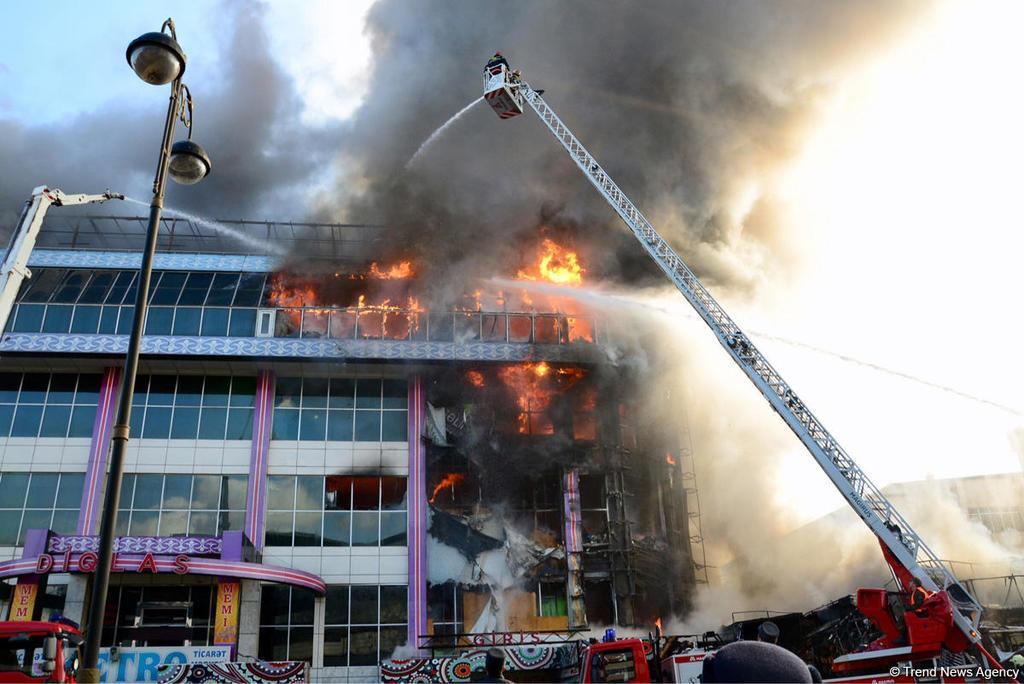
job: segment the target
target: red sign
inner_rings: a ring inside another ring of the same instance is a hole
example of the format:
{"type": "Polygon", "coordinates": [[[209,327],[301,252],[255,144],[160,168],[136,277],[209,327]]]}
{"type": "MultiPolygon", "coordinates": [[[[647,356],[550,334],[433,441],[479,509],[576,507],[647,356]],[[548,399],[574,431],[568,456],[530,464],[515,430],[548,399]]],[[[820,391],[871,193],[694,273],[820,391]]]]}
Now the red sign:
{"type": "MultiPolygon", "coordinates": [[[[76,555],[69,550],[61,556],[56,557],[51,554],[42,554],[37,557],[35,573],[42,574],[53,572],[69,572],[90,573],[95,571],[98,563],[98,555],[90,550],[76,555]]],[[[139,561],[132,560],[132,566],[128,571],[142,573],[146,572],[155,574],[161,572],[160,567],[170,565],[169,570],[176,574],[187,574],[189,570],[190,557],[181,553],[173,558],[165,556],[155,556],[151,553],[146,553],[139,561]]],[[[115,571],[125,571],[123,567],[126,559],[113,554],[112,566],[115,571]]]]}

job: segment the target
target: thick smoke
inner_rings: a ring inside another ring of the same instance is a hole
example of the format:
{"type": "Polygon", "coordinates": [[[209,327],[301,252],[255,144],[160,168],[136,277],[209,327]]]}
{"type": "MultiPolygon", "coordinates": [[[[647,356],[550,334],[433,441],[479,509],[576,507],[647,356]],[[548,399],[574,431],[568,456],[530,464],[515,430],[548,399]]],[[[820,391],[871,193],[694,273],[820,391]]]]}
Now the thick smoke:
{"type": "Polygon", "coordinates": [[[326,197],[318,210],[321,218],[380,223],[399,234],[392,242],[399,253],[417,252],[438,281],[507,272],[527,239],[536,235],[539,224],[572,238],[597,274],[635,282],[659,277],[607,207],[532,113],[502,122],[482,103],[469,112],[406,172],[405,163],[437,126],[481,93],[482,63],[498,48],[546,98],[650,219],[691,258],[693,267],[714,285],[749,289],[767,275],[788,271],[799,250],[779,224],[779,202],[771,190],[772,173],[799,152],[806,129],[842,72],[897,34],[920,6],[867,3],[606,2],[433,4],[416,6],[385,0],[372,9],[369,21],[375,60],[369,95],[344,138],[338,173],[345,179],[341,202],[326,197]]]}
{"type": "MultiPolygon", "coordinates": [[[[273,58],[259,5],[226,2],[210,16],[223,27],[224,39],[216,68],[207,69],[209,76],[191,82],[187,76],[198,67],[186,70],[185,82],[190,84],[195,101],[194,137],[210,153],[214,171],[201,183],[182,192],[169,182],[167,204],[217,218],[300,219],[306,214],[305,186],[325,166],[337,142],[338,128],[311,128],[300,124],[301,102],[294,84],[273,58]]],[[[156,88],[140,82],[125,63],[122,77],[137,83],[137,98],[108,102],[96,110],[59,123],[33,125],[0,118],[0,208],[0,225],[9,230],[33,187],[42,183],[72,193],[95,193],[107,188],[144,200],[149,199],[170,86],[156,88]]],[[[135,209],[109,203],[98,209],[82,207],[64,211],[135,214],[135,209]]],[[[182,27],[182,38],[187,39],[189,27],[182,27]]],[[[179,125],[178,138],[184,137],[186,131],[179,125]]]]}

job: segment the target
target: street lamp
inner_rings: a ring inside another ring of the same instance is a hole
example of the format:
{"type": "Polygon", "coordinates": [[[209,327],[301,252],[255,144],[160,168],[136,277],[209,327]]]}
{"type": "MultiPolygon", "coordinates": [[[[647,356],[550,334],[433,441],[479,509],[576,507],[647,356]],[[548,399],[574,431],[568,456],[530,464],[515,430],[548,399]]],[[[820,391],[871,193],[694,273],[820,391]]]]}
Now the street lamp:
{"type": "Polygon", "coordinates": [[[104,615],[112,564],[115,525],[124,471],[124,457],[129,436],[131,407],[147,310],[148,296],[167,175],[178,183],[190,185],[201,181],[211,170],[210,159],[201,146],[191,140],[193,104],[190,91],[181,80],[186,64],[186,56],[177,41],[173,21],[167,18],[159,32],[146,33],[130,43],[126,53],[127,62],[143,81],[155,85],[171,83],[172,87],[153,190],[149,219],[135,305],[135,313],[128,345],[117,415],[113,428],[108,476],[101,515],[98,558],[89,607],[81,682],[99,682],[98,662],[104,615]],[[180,120],[188,130],[188,139],[171,144],[176,124],[180,120]]]}

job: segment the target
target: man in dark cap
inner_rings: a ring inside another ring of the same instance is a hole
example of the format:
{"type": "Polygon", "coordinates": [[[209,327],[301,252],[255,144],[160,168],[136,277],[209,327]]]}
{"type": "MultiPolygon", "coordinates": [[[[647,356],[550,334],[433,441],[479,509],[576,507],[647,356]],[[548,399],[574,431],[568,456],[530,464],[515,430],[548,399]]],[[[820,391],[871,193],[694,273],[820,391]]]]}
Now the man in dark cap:
{"type": "Polygon", "coordinates": [[[774,644],[778,644],[780,633],[779,627],[773,621],[763,621],[758,627],[758,641],[774,644]]]}
{"type": "Polygon", "coordinates": [[[706,683],[713,682],[813,682],[812,675],[807,665],[798,657],[785,649],[773,644],[757,641],[740,641],[728,644],[706,658],[703,662],[702,681],[706,683]]]}
{"type": "Polygon", "coordinates": [[[485,664],[486,676],[476,681],[494,683],[506,683],[511,684],[510,680],[506,679],[503,674],[505,663],[505,653],[499,649],[493,648],[487,651],[485,658],[485,664]]]}

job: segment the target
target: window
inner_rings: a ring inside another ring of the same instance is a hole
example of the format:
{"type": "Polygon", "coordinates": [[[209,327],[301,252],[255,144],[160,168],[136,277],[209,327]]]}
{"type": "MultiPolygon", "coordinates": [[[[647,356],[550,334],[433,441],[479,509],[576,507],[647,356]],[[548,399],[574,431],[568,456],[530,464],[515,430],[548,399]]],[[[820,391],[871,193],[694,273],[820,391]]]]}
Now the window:
{"type": "Polygon", "coordinates": [[[133,641],[139,646],[169,646],[189,642],[194,646],[208,645],[212,643],[214,627],[213,615],[216,586],[206,585],[182,586],[115,586],[110,586],[104,618],[104,628],[101,637],[101,646],[109,646],[133,641]]]}
{"type": "Polygon", "coordinates": [[[407,440],[407,384],[405,380],[387,379],[354,379],[280,378],[277,382],[272,439],[280,440],[321,441],[390,441],[401,442],[407,440]]]}
{"type": "Polygon", "coordinates": [[[268,479],[266,546],[406,546],[406,477],[346,476],[307,476],[271,475],[268,479]]]}
{"type": "Polygon", "coordinates": [[[441,584],[428,584],[428,616],[432,625],[432,635],[442,635],[462,633],[464,587],[452,581],[441,584]]]}
{"type": "Polygon", "coordinates": [[[258,658],[269,661],[299,660],[312,663],[314,624],[314,595],[310,591],[278,585],[263,584],[261,595],[258,658]]]}
{"type": "Polygon", "coordinates": [[[91,437],[98,399],[101,376],[90,374],[38,374],[0,373],[0,436],[32,437],[83,438],[91,437]]]}
{"type": "Polygon", "coordinates": [[[335,585],[328,586],[325,602],[325,618],[323,663],[324,667],[341,666],[375,666],[383,659],[390,657],[397,647],[405,643],[407,639],[407,586],[387,586],[335,585]]]}
{"type": "Polygon", "coordinates": [[[567,616],[567,605],[566,588],[564,583],[543,582],[539,582],[537,586],[538,612],[538,616],[567,616]]]}
{"type": "Polygon", "coordinates": [[[60,534],[74,534],[77,525],[84,482],[84,473],[31,473],[5,472],[0,477],[0,546],[21,546],[27,529],[50,529],[60,534]]]}
{"type": "Polygon", "coordinates": [[[248,476],[242,474],[232,475],[148,474],[124,474],[120,508],[117,521],[116,534],[137,536],[218,535],[227,530],[242,530],[244,522],[248,476]]]}
{"type": "Polygon", "coordinates": [[[131,421],[132,433],[148,439],[176,439],[251,440],[256,382],[254,377],[196,376],[156,376],[138,376],[136,384],[131,421]]]}

